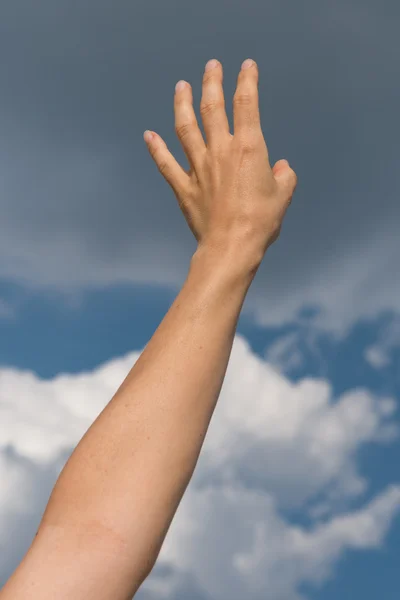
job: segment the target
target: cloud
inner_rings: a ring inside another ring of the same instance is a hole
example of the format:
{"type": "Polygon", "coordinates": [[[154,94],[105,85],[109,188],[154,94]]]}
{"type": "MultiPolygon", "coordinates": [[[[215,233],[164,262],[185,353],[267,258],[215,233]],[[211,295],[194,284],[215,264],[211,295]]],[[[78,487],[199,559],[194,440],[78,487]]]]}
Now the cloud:
{"type": "Polygon", "coordinates": [[[337,399],[333,397],[329,383],[321,379],[304,378],[297,383],[292,383],[267,363],[251,353],[248,343],[242,337],[236,337],[235,348],[223,386],[222,398],[217,407],[210,427],[208,440],[198,464],[196,478],[201,486],[211,480],[214,485],[220,480],[228,477],[245,482],[247,486],[273,491],[281,505],[300,506],[331,485],[340,487],[342,495],[362,492],[365,483],[357,471],[357,450],[366,443],[385,439],[385,433],[393,431],[396,402],[391,398],[380,398],[361,388],[350,390],[337,399]]]}
{"type": "Polygon", "coordinates": [[[400,349],[400,317],[396,314],[381,331],[375,344],[372,345],[365,349],[365,358],[373,368],[380,369],[386,367],[392,363],[392,352],[396,349],[400,349]]]}
{"type": "Polygon", "coordinates": [[[235,600],[245,597],[254,600],[297,600],[302,597],[298,591],[299,585],[305,583],[317,585],[332,575],[332,569],[347,550],[364,550],[376,548],[380,546],[393,518],[400,508],[400,487],[390,487],[362,509],[338,516],[325,523],[307,529],[292,525],[281,517],[271,494],[226,485],[222,490],[211,489],[196,491],[192,486],[183,500],[178,518],[174,522],[167,541],[160,553],[159,564],[169,567],[165,573],[156,573],[145,582],[143,589],[152,593],[151,598],[172,600],[180,587],[182,575],[190,574],[208,600],[217,600],[229,597],[235,600]]]}
{"type": "Polygon", "coordinates": [[[275,342],[268,347],[265,357],[269,363],[279,369],[282,369],[288,372],[299,367],[303,366],[304,356],[299,347],[298,340],[299,337],[297,332],[291,332],[283,336],[280,336],[275,342]]]}
{"type": "MultiPolygon", "coordinates": [[[[252,352],[248,343],[241,336],[236,336],[222,390],[196,470],[169,531],[156,567],[139,594],[147,600],[182,598],[191,594],[200,600],[249,597],[253,600],[299,600],[299,585],[306,583],[321,584],[332,573],[337,562],[346,551],[379,548],[400,506],[400,486],[389,486],[368,500],[363,498],[369,483],[358,470],[358,451],[368,444],[385,442],[385,430],[397,428],[395,399],[375,396],[365,389],[350,390],[338,398],[333,398],[329,381],[304,379],[294,384],[252,352]],[[304,515],[304,524],[294,520],[293,511],[304,515]]],[[[76,375],[62,374],[50,380],[42,380],[31,372],[7,368],[0,371],[0,420],[5,425],[0,433],[0,554],[8,558],[0,569],[0,581],[7,579],[29,545],[57,476],[73,448],[110,399],[141,353],[134,352],[104,364],[92,371],[76,375]],[[18,539],[17,549],[10,558],[1,546],[18,539]]]]}
{"type": "Polygon", "coordinates": [[[175,135],[172,109],[174,84],[183,77],[193,84],[198,119],[203,66],[214,55],[224,64],[228,116],[232,124],[232,99],[240,64],[247,55],[256,58],[260,68],[260,101],[263,129],[273,161],[286,156],[299,174],[299,188],[285,221],[280,240],[269,250],[244,306],[261,324],[283,322],[293,318],[304,304],[320,305],[323,324],[341,330],[353,320],[389,308],[399,310],[399,279],[395,277],[398,253],[399,184],[397,164],[398,141],[395,131],[400,91],[397,73],[399,4],[386,0],[378,8],[376,2],[338,1],[329,5],[315,0],[300,5],[296,0],[287,0],[277,3],[253,2],[250,15],[244,3],[235,5],[226,21],[226,4],[207,0],[195,7],[184,2],[154,2],[138,3],[89,1],[73,7],[65,0],[55,3],[45,0],[3,0],[1,14],[0,50],[5,59],[0,66],[0,124],[3,132],[0,147],[0,256],[0,276],[42,290],[54,287],[64,293],[122,282],[154,282],[178,287],[184,278],[195,243],[170,189],[158,173],[141,138],[148,126],[160,133],[183,165],[186,159],[175,135]]]}
{"type": "Polygon", "coordinates": [[[314,315],[309,322],[302,323],[301,318],[297,319],[296,330],[283,335],[278,336],[276,340],[268,346],[265,352],[265,359],[270,364],[287,375],[291,375],[297,371],[305,368],[310,362],[318,364],[320,373],[325,373],[327,370],[327,364],[320,348],[320,342],[321,334],[325,333],[312,322],[316,320],[314,315]]]}

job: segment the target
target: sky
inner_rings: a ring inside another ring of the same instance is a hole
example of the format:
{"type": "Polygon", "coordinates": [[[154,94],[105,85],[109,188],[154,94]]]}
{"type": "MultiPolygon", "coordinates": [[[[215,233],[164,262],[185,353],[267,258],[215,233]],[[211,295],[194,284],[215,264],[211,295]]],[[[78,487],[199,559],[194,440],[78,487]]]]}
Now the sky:
{"type": "Polygon", "coordinates": [[[169,186],[158,172],[142,138],[146,128],[159,132],[178,161],[187,169],[186,157],[174,131],[173,97],[175,84],[181,79],[191,82],[198,121],[203,69],[208,59],[217,58],[223,65],[227,115],[233,132],[232,100],[240,66],[245,57],[258,61],[261,123],[272,163],[285,157],[298,174],[298,186],[278,240],[267,252],[243,306],[223,388],[195,473],[181,502],[154,569],[136,596],[140,600],[312,600],[397,598],[399,585],[400,519],[399,435],[400,361],[399,182],[398,157],[400,83],[398,75],[400,5],[393,0],[336,0],[224,1],[84,0],[2,0],[0,11],[0,587],[7,580],[28,549],[60,471],[79,440],[111,398],[153,334],[183,284],[196,244],[169,186]]]}

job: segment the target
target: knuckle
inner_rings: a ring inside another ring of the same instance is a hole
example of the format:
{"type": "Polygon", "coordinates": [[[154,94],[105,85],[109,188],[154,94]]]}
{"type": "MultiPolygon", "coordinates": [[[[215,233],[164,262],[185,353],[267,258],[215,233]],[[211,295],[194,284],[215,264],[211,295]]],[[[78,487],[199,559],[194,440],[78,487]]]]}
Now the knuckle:
{"type": "Polygon", "coordinates": [[[240,107],[248,107],[252,105],[254,98],[253,94],[247,91],[241,91],[235,93],[233,100],[234,105],[240,107]]]}
{"type": "Polygon", "coordinates": [[[249,132],[248,131],[246,135],[242,135],[239,142],[240,149],[242,153],[252,153],[256,150],[257,144],[257,142],[256,137],[249,132]]]}
{"type": "Polygon", "coordinates": [[[176,133],[180,139],[182,139],[186,138],[188,134],[192,131],[193,125],[194,124],[190,121],[183,121],[185,122],[178,123],[176,124],[175,129],[176,133]]]}
{"type": "Polygon", "coordinates": [[[204,101],[204,99],[201,103],[200,108],[200,115],[205,116],[216,111],[217,110],[223,107],[224,103],[219,100],[208,100],[204,101]]]}

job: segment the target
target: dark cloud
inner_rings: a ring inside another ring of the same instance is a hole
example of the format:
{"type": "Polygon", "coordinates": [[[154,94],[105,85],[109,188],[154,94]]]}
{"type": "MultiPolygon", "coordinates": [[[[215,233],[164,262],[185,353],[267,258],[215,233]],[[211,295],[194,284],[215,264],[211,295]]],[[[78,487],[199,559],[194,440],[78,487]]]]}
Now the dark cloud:
{"type": "Polygon", "coordinates": [[[203,67],[208,58],[216,57],[223,63],[228,117],[232,126],[232,98],[241,61],[249,56],[257,60],[260,71],[260,101],[263,129],[273,162],[286,156],[299,174],[299,186],[278,243],[270,251],[253,289],[253,303],[261,318],[287,318],[305,302],[314,301],[337,313],[353,312],[354,294],[361,297],[357,311],[399,306],[393,285],[398,251],[393,225],[399,218],[398,133],[399,78],[398,73],[400,5],[392,1],[320,3],[316,0],[236,3],[208,0],[196,4],[179,1],[162,2],[92,1],[81,2],[38,0],[3,0],[0,12],[0,123],[3,134],[0,146],[2,193],[0,199],[0,275],[36,286],[50,285],[69,287],[112,283],[116,281],[152,281],[179,284],[196,243],[184,221],[171,190],[158,173],[141,138],[147,127],[158,131],[184,166],[187,161],[174,132],[173,93],[175,83],[182,78],[192,83],[198,119],[203,67]],[[373,253],[373,265],[365,263],[366,247],[373,253]]]}

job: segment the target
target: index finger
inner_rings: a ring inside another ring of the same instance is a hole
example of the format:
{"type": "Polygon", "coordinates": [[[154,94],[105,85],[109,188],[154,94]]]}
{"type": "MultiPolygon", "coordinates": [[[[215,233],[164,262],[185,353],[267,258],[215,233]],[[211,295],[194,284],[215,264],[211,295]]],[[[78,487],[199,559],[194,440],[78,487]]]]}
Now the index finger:
{"type": "Polygon", "coordinates": [[[242,64],[242,68],[239,74],[237,86],[233,101],[234,127],[234,136],[242,138],[250,134],[261,131],[261,127],[259,107],[259,99],[258,88],[259,74],[257,64],[252,59],[248,59],[242,64]]]}

